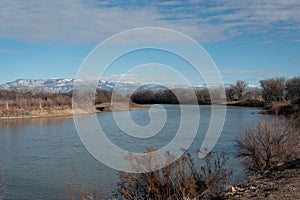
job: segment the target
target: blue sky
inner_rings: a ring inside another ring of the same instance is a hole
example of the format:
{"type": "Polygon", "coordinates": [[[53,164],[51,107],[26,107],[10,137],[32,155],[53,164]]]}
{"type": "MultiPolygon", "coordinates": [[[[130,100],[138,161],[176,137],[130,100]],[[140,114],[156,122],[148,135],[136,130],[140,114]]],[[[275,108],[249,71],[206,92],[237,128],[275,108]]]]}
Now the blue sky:
{"type": "MultiPolygon", "coordinates": [[[[75,77],[78,70],[83,60],[94,47],[109,36],[128,29],[149,26],[165,27],[180,31],[190,36],[203,45],[217,65],[223,77],[225,83],[231,83],[237,80],[241,79],[253,84],[258,84],[258,80],[278,76],[291,77],[300,75],[300,0],[254,0],[250,1],[216,0],[209,1],[201,0],[177,1],[117,1],[77,0],[43,1],[29,0],[25,1],[19,0],[1,0],[0,5],[0,84],[20,78],[50,78],[75,77]]],[[[135,63],[135,58],[128,58],[111,70],[108,75],[117,75],[123,73],[125,68],[135,63]]],[[[177,62],[176,68],[184,74],[187,70],[177,62]]],[[[140,61],[148,59],[139,56],[140,61]]]]}

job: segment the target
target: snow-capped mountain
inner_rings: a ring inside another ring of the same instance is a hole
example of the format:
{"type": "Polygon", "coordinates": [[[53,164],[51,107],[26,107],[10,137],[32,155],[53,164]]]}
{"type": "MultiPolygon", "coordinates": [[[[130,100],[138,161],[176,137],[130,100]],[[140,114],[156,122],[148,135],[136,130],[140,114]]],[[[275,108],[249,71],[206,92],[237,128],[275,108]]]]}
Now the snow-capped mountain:
{"type": "MultiPolygon", "coordinates": [[[[29,91],[39,92],[62,93],[67,93],[71,91],[72,91],[74,84],[85,86],[91,84],[89,83],[93,81],[85,81],[81,79],[65,78],[57,79],[59,78],[54,78],[50,79],[17,79],[17,80],[0,85],[0,89],[9,90],[14,90],[14,89],[18,90],[29,91]]],[[[118,88],[120,88],[125,91],[130,89],[131,88],[135,87],[139,87],[139,84],[134,82],[130,81],[119,82],[114,80],[100,80],[98,83],[97,88],[109,91],[112,91],[118,83],[118,88]]]]}
{"type": "Polygon", "coordinates": [[[19,90],[23,90],[27,91],[28,90],[32,90],[38,92],[42,91],[47,92],[55,93],[57,92],[66,93],[72,90],[75,79],[17,79],[17,80],[0,85],[0,89],[11,90],[15,90],[13,89],[19,90]]]}
{"type": "MultiPolygon", "coordinates": [[[[18,90],[38,92],[63,93],[67,93],[72,91],[74,83],[78,83],[80,85],[89,85],[89,81],[83,81],[82,79],[66,78],[54,78],[50,79],[20,79],[0,85],[0,89],[9,90],[14,90],[14,89],[18,90]]],[[[131,81],[106,80],[105,80],[100,80],[98,83],[97,88],[102,89],[108,91],[112,91],[117,85],[117,91],[123,94],[126,94],[133,89],[144,90],[148,89],[151,90],[157,90],[166,89],[166,87],[156,84],[151,84],[143,85],[137,82],[131,81]]],[[[169,85],[167,87],[172,88],[183,88],[188,87],[183,85],[169,85]]],[[[206,85],[192,85],[192,87],[196,89],[200,89],[206,87],[206,85]]],[[[249,85],[250,89],[255,86],[249,85]]],[[[229,84],[226,84],[225,87],[229,87],[229,84]]]]}

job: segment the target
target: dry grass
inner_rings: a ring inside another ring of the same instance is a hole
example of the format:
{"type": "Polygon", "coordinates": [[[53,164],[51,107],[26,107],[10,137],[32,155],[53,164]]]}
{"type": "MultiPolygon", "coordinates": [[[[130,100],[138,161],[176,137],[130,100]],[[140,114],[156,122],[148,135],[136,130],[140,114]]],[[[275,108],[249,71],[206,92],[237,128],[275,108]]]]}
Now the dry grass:
{"type": "Polygon", "coordinates": [[[288,115],[292,113],[292,106],[287,102],[275,102],[277,103],[272,103],[272,108],[271,106],[270,112],[273,114],[279,115],[283,114],[284,115],[288,115]]]}
{"type": "Polygon", "coordinates": [[[275,118],[271,120],[272,119],[265,118],[265,119],[247,127],[244,135],[237,139],[236,140],[236,145],[238,149],[237,157],[240,158],[247,168],[250,170],[258,172],[262,172],[273,169],[280,166],[285,164],[290,161],[299,157],[300,150],[299,152],[300,139],[299,134],[294,127],[292,123],[284,119],[275,118]]]}
{"type": "Polygon", "coordinates": [[[68,186],[68,194],[67,199],[72,200],[98,200],[105,199],[101,196],[100,192],[86,192],[82,185],[74,188],[69,185],[68,186]]]}
{"type": "Polygon", "coordinates": [[[99,188],[92,191],[90,191],[86,190],[84,186],[80,184],[72,184],[71,182],[67,182],[66,184],[67,190],[66,194],[65,199],[74,200],[109,200],[116,199],[116,196],[114,191],[110,192],[103,190],[103,188],[99,187],[99,188]]]}
{"type": "MultiPolygon", "coordinates": [[[[188,152],[184,152],[183,156],[181,157],[172,164],[160,170],[147,173],[134,174],[121,172],[120,175],[119,193],[123,199],[155,199],[159,200],[166,199],[209,199],[213,197],[220,197],[224,196],[225,188],[231,172],[225,168],[226,158],[225,154],[217,155],[212,153],[207,156],[201,166],[197,167],[197,166],[191,156],[188,152]]],[[[173,160],[173,156],[168,153],[165,156],[166,160],[173,160]]],[[[139,167],[147,168],[150,166],[141,165],[139,167]]],[[[147,150],[151,152],[155,149],[151,148],[147,150]]],[[[159,162],[160,159],[154,159],[159,162]]],[[[135,161],[135,163],[140,163],[139,161],[135,161]]]]}

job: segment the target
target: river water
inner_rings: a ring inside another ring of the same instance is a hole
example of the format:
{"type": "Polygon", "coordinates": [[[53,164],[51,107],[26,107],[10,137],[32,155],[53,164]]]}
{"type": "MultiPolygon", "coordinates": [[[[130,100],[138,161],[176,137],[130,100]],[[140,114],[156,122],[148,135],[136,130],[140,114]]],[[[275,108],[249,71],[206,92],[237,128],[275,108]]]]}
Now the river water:
{"type": "MultiPolygon", "coordinates": [[[[78,187],[81,186],[87,191],[99,191],[103,193],[114,190],[118,181],[118,172],[102,164],[89,154],[82,144],[76,130],[72,117],[56,118],[24,119],[0,121],[0,165],[2,169],[4,188],[4,192],[0,193],[3,199],[14,200],[51,199],[66,199],[71,194],[76,193],[78,187]]],[[[180,108],[176,105],[165,105],[168,117],[164,127],[160,133],[149,139],[134,139],[122,132],[119,127],[115,124],[111,113],[105,112],[97,114],[98,121],[110,140],[115,144],[124,149],[131,151],[144,151],[146,147],[153,146],[156,148],[160,148],[170,142],[177,130],[180,119],[180,108]]],[[[214,149],[217,152],[224,151],[228,152],[230,163],[236,165],[238,163],[234,158],[235,149],[233,139],[242,134],[246,125],[259,119],[258,109],[237,107],[227,107],[227,114],[225,124],[220,138],[214,149]]],[[[200,148],[204,133],[206,132],[211,115],[211,105],[200,106],[200,120],[198,133],[189,150],[193,154],[200,148]]],[[[150,120],[147,109],[146,110],[131,111],[131,116],[137,124],[143,126],[148,124],[150,120]]],[[[237,172],[241,169],[239,166],[233,166],[237,172]]],[[[116,115],[125,115],[122,111],[116,115]]],[[[82,116],[84,120],[90,116],[82,116]]]]}

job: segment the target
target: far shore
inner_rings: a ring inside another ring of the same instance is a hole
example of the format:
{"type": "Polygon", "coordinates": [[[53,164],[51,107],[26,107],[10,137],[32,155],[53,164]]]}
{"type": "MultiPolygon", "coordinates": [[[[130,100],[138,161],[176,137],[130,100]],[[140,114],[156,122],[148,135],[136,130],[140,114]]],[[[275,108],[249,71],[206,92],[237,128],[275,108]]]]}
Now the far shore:
{"type": "MultiPolygon", "coordinates": [[[[24,119],[31,118],[39,118],[58,117],[62,117],[73,116],[74,114],[79,115],[106,112],[118,112],[125,111],[142,110],[146,110],[150,108],[149,104],[139,104],[131,102],[129,104],[126,102],[119,102],[115,103],[107,102],[96,104],[94,109],[78,109],[74,110],[69,106],[57,107],[59,106],[53,107],[41,108],[37,107],[31,108],[20,108],[0,109],[0,120],[24,119]]],[[[253,100],[249,101],[233,101],[221,103],[217,105],[223,105],[241,107],[256,108],[260,108],[261,110],[259,114],[280,114],[288,116],[293,116],[293,112],[282,112],[288,110],[284,108],[291,105],[287,102],[270,103],[268,105],[266,102],[258,100],[253,100]]],[[[211,102],[206,102],[205,103],[201,103],[198,105],[211,105],[211,102]]]]}
{"type": "Polygon", "coordinates": [[[149,106],[136,104],[134,103],[130,103],[129,106],[125,103],[114,103],[113,106],[110,102],[106,102],[106,103],[97,104],[94,109],[77,109],[75,110],[71,108],[62,107],[46,108],[41,109],[39,108],[29,108],[25,109],[17,108],[5,109],[1,111],[0,116],[0,120],[26,119],[35,118],[40,118],[61,117],[66,117],[75,115],[82,115],[95,113],[108,112],[117,112],[131,110],[129,111],[136,110],[142,110],[149,109],[149,106]]]}
{"type": "MultiPolygon", "coordinates": [[[[151,107],[148,105],[139,104],[131,102],[129,104],[124,102],[110,103],[112,102],[103,102],[105,103],[96,104],[94,109],[77,109],[75,110],[69,107],[63,106],[65,107],[58,107],[58,106],[50,108],[49,107],[45,108],[36,108],[38,107],[30,108],[18,108],[2,109],[0,113],[0,120],[28,119],[33,118],[41,118],[64,117],[73,116],[74,114],[78,115],[82,115],[95,113],[108,112],[115,112],[141,110],[146,110],[151,107]]],[[[249,107],[254,107],[250,105],[237,101],[234,102],[220,103],[220,105],[236,106],[249,107]]],[[[211,105],[211,103],[204,103],[198,105],[211,105]]]]}

